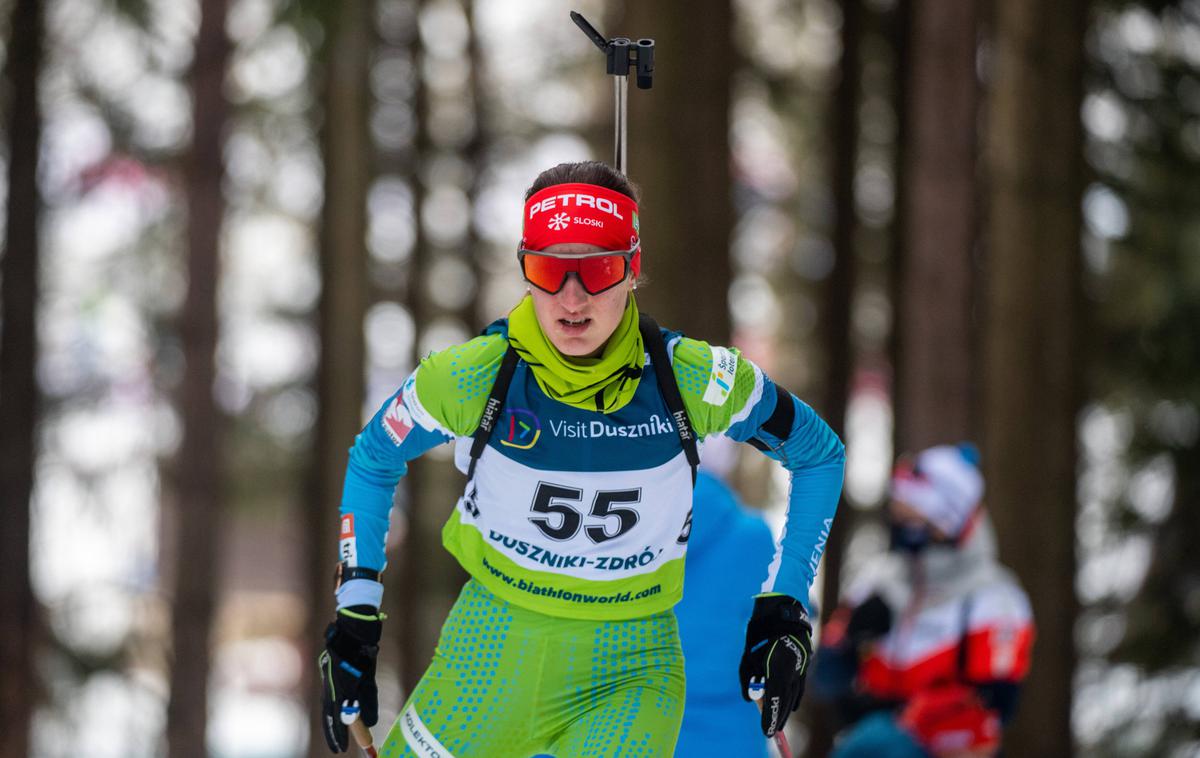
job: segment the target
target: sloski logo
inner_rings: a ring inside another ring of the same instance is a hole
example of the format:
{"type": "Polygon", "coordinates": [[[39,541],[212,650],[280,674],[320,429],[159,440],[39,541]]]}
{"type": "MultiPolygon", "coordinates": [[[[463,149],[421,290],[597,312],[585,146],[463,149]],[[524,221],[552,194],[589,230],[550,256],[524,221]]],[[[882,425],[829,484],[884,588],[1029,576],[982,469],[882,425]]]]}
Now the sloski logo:
{"type": "Polygon", "coordinates": [[[566,228],[570,223],[569,216],[565,213],[558,213],[548,222],[548,226],[553,230],[560,231],[566,228]]]}
{"type": "Polygon", "coordinates": [[[401,445],[407,436],[413,429],[414,423],[411,415],[404,403],[402,395],[398,395],[386,412],[382,420],[384,428],[388,435],[396,445],[401,445]]]}

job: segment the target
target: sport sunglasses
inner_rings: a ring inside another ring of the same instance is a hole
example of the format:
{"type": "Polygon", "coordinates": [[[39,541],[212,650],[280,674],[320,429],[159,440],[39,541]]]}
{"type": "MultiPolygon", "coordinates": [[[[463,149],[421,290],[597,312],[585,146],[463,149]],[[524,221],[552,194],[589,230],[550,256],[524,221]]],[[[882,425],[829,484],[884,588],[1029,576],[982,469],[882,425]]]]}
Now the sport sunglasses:
{"type": "Polygon", "coordinates": [[[518,250],[518,257],[524,278],[531,284],[549,294],[556,294],[562,290],[570,273],[576,274],[584,290],[591,295],[597,295],[621,283],[628,274],[632,257],[640,248],[636,247],[629,250],[617,251],[599,251],[591,253],[562,256],[522,249],[518,250]]]}

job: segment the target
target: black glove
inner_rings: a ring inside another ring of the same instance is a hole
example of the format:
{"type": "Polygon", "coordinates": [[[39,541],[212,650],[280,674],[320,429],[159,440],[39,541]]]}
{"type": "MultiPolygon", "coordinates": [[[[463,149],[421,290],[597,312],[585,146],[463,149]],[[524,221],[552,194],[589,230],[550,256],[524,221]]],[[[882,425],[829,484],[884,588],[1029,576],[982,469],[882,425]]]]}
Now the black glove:
{"type": "Polygon", "coordinates": [[[872,641],[886,634],[891,628],[893,620],[891,609],[879,594],[873,594],[861,604],[854,608],[847,622],[846,631],[846,637],[855,648],[865,643],[872,641]]]}
{"type": "Polygon", "coordinates": [[[320,670],[323,732],[330,749],[336,753],[348,751],[349,747],[348,723],[360,717],[367,727],[375,725],[378,719],[378,700],[375,678],[377,657],[383,617],[374,606],[358,605],[339,610],[335,621],[328,626],[325,635],[325,650],[319,655],[318,666],[320,670]]]}
{"type": "Polygon", "coordinates": [[[782,728],[791,712],[797,708],[804,693],[808,664],[812,654],[811,627],[803,606],[795,599],[785,594],[757,596],[747,630],[745,648],[739,669],[742,697],[747,700],[761,699],[762,716],[761,725],[764,735],[771,737],[782,728]]]}

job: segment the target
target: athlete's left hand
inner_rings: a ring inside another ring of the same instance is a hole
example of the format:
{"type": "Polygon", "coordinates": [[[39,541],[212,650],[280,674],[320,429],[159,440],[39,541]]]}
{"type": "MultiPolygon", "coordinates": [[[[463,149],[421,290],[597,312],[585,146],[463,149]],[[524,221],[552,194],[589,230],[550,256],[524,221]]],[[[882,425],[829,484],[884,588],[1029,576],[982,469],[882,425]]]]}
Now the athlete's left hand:
{"type": "Polygon", "coordinates": [[[746,643],[739,670],[743,698],[747,700],[761,700],[762,717],[761,724],[764,736],[771,737],[782,728],[791,712],[797,708],[803,695],[809,662],[812,652],[811,633],[812,629],[803,606],[794,598],[779,593],[756,596],[752,615],[747,628],[746,643]]]}

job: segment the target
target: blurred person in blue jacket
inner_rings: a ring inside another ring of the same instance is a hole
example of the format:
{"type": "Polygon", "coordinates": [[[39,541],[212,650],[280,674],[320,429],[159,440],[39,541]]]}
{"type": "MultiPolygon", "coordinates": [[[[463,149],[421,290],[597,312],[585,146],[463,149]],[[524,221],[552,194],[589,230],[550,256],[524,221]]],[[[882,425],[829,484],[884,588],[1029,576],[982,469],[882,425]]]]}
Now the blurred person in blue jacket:
{"type": "Polygon", "coordinates": [[[767,758],[767,743],[759,726],[760,716],[756,706],[743,700],[736,686],[738,658],[745,642],[745,628],[775,549],[771,531],[760,515],[742,505],[726,481],[736,462],[736,443],[724,436],[713,436],[705,441],[694,493],[692,526],[682,599],[675,608],[685,660],[686,688],[684,716],[675,754],[681,758],[767,758]]]}

